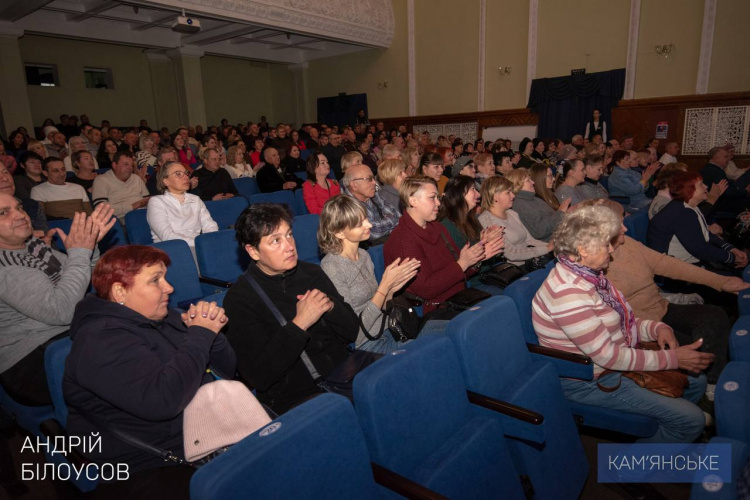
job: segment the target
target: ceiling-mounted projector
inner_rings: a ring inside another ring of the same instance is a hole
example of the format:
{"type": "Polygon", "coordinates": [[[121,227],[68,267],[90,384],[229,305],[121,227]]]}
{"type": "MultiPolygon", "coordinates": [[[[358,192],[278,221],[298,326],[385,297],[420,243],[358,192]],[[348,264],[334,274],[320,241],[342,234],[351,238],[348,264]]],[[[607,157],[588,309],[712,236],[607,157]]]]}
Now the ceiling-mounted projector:
{"type": "Polygon", "coordinates": [[[172,31],[188,34],[193,34],[201,31],[200,20],[189,17],[182,15],[184,16],[178,16],[176,20],[171,27],[172,31]]]}

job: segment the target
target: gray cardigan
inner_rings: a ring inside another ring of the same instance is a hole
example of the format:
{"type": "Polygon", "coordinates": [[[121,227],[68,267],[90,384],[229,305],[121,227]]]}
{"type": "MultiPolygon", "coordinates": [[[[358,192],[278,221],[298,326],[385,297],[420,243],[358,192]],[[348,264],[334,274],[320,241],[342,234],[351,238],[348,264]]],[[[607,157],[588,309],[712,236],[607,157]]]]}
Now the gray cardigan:
{"type": "MultiPolygon", "coordinates": [[[[341,255],[328,254],[321,260],[321,267],[333,283],[336,289],[361,319],[363,325],[371,336],[375,336],[379,330],[383,312],[375,306],[372,300],[378,287],[374,272],[374,266],[368,253],[360,248],[358,252],[359,258],[356,263],[341,255]]],[[[360,327],[356,343],[357,347],[369,340],[360,327]]]]}
{"type": "MultiPolygon", "coordinates": [[[[98,250],[92,263],[92,251],[84,248],[71,248],[66,255],[53,250],[54,254],[62,265],[61,278],[55,285],[42,270],[13,264],[14,258],[9,258],[0,268],[0,324],[2,328],[0,335],[0,373],[5,372],[29,354],[37,347],[53,337],[68,330],[76,305],[84,296],[89,286],[92,267],[98,256],[98,250]]],[[[28,251],[24,250],[4,250],[4,254],[13,255],[22,258],[28,251]]]]}
{"type": "Polygon", "coordinates": [[[531,192],[521,190],[516,195],[513,208],[532,237],[547,242],[549,241],[553,232],[563,217],[563,212],[554,209],[543,200],[537,197],[531,192]]]}

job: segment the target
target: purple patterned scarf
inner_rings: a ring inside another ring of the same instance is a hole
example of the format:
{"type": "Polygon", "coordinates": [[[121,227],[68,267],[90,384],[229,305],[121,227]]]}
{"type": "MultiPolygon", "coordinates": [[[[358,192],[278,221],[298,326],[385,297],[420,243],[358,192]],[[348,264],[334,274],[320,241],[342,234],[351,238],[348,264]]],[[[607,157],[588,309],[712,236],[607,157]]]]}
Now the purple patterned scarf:
{"type": "Polygon", "coordinates": [[[558,255],[557,260],[572,272],[586,281],[593,285],[603,301],[618,313],[620,317],[622,333],[625,338],[626,344],[632,348],[636,346],[638,342],[638,332],[635,326],[635,316],[631,307],[619,290],[617,290],[605,276],[603,271],[595,271],[590,268],[574,262],[564,255],[558,255]]]}

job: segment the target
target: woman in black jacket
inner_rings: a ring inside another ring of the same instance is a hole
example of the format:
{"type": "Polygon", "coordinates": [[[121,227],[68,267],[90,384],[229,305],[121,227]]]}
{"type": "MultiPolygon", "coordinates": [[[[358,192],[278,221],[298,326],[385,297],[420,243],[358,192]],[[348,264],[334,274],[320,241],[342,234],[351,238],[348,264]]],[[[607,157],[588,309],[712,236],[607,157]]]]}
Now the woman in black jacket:
{"type": "Polygon", "coordinates": [[[285,412],[320,391],[301,357],[305,352],[318,373],[324,378],[349,355],[348,345],[356,340],[359,330],[358,317],[340,295],[331,281],[319,266],[305,262],[298,262],[292,230],[292,216],[283,205],[262,203],[252,205],[241,214],[236,224],[237,239],[253,261],[246,272],[228,291],[224,304],[231,323],[226,334],[237,354],[239,372],[243,379],[257,390],[257,398],[278,413],[285,412]],[[250,283],[248,276],[257,283],[284,318],[283,326],[250,283]]]}
{"type": "Polygon", "coordinates": [[[206,368],[231,379],[235,372],[235,355],[225,336],[219,332],[228,322],[223,310],[214,303],[199,302],[184,313],[168,309],[168,298],[173,289],[165,278],[169,257],[161,250],[146,246],[115,247],[105,254],[96,265],[91,279],[98,295],[88,295],[76,308],[70,331],[73,345],[65,367],[63,390],[69,410],[68,432],[76,436],[101,435],[101,450],[92,450],[90,457],[99,463],[124,463],[128,465],[129,480],[99,484],[94,494],[102,498],[151,498],[169,492],[169,498],[189,498],[189,482],[193,469],[168,463],[115,437],[108,429],[120,431],[183,458],[183,411],[193,398],[200,386],[213,380],[206,368]]]}

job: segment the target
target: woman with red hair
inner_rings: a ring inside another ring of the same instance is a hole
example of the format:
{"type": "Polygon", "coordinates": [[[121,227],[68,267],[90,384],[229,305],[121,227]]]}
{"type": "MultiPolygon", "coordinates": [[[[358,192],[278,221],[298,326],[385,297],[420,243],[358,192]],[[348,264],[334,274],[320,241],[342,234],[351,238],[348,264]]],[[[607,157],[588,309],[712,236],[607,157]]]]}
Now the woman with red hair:
{"type": "Polygon", "coordinates": [[[690,263],[730,272],[737,268],[742,268],[747,265],[748,259],[746,254],[709,231],[709,224],[698,208],[699,204],[706,200],[708,192],[701,175],[695,172],[682,172],[671,178],[668,185],[672,201],[653,217],[649,225],[647,236],[648,245],[653,249],[690,263]]]}
{"type": "Polygon", "coordinates": [[[132,245],[112,248],[96,264],[91,278],[97,295],[89,295],[77,305],[70,330],[72,348],[65,367],[63,390],[69,410],[68,431],[75,436],[102,434],[102,447],[91,451],[90,458],[99,463],[127,463],[130,475],[128,481],[100,482],[95,493],[100,498],[137,498],[150,491],[169,491],[170,498],[189,498],[189,483],[193,468],[175,466],[116,437],[111,431],[119,431],[183,458],[183,411],[201,386],[213,380],[208,368],[224,377],[233,378],[236,366],[236,355],[221,331],[228,321],[223,309],[214,302],[199,301],[183,313],[168,309],[169,296],[174,289],[166,280],[166,271],[170,261],[166,253],[153,247],[132,245]]]}

